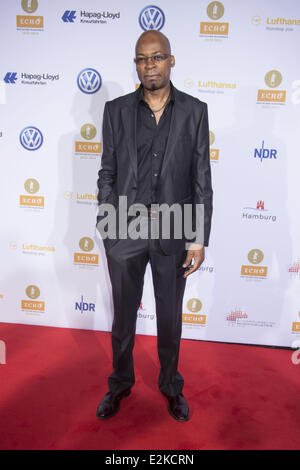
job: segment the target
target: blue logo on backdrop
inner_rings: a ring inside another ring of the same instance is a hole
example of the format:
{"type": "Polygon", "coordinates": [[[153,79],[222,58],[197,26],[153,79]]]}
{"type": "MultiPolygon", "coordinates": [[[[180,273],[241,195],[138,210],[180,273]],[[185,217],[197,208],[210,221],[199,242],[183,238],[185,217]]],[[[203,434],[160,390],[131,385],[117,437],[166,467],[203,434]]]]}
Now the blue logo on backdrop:
{"type": "Polygon", "coordinates": [[[63,15],[62,18],[63,21],[65,22],[69,22],[74,23],[74,21],[76,18],[75,13],[76,15],[76,11],[72,11],[66,10],[63,15]]]}
{"type": "Polygon", "coordinates": [[[21,131],[20,136],[20,142],[24,148],[31,151],[36,150],[40,148],[43,142],[43,136],[40,130],[35,127],[31,126],[28,126],[21,131]]]}
{"type": "Polygon", "coordinates": [[[277,150],[275,149],[268,149],[264,147],[264,141],[262,141],[262,145],[260,149],[256,148],[255,147],[254,154],[254,158],[259,158],[261,161],[262,163],[263,159],[277,159],[277,150]]]}
{"type": "Polygon", "coordinates": [[[75,302],[75,310],[79,310],[82,313],[86,311],[91,311],[95,312],[95,305],[94,303],[90,303],[84,302],[83,297],[82,295],[81,297],[81,301],[79,302],[75,302]]]}
{"type": "Polygon", "coordinates": [[[158,31],[162,29],[165,23],[165,16],[163,12],[159,7],[155,6],[151,5],[153,6],[148,6],[144,8],[141,12],[139,16],[139,23],[141,27],[144,31],[152,30],[156,30],[158,31]]]}
{"type": "Polygon", "coordinates": [[[14,84],[16,82],[17,78],[17,73],[13,73],[10,72],[6,73],[6,74],[4,78],[4,82],[7,83],[12,83],[14,84]]]}
{"type": "Polygon", "coordinates": [[[77,82],[79,89],[83,92],[88,94],[92,94],[98,91],[100,88],[102,84],[102,80],[100,75],[98,71],[94,69],[90,68],[87,68],[83,70],[78,74],[77,82]]]}

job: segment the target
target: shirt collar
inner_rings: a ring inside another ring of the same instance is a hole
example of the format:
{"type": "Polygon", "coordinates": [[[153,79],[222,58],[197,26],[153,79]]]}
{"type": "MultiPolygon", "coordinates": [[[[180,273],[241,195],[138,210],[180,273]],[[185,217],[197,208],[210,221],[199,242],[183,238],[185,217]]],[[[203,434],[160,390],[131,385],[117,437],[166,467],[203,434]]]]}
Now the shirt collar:
{"type": "MultiPolygon", "coordinates": [[[[142,91],[143,90],[143,86],[141,83],[140,85],[136,91],[136,95],[137,101],[138,103],[143,102],[145,102],[142,91]]],[[[175,98],[174,87],[171,81],[170,82],[170,92],[171,90],[170,102],[175,102],[175,98]]]]}

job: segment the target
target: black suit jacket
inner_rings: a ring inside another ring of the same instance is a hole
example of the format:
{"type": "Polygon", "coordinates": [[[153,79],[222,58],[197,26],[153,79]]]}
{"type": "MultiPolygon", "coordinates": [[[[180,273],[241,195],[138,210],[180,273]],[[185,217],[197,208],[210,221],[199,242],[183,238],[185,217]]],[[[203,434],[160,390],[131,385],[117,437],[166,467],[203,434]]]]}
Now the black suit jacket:
{"type": "MultiPolygon", "coordinates": [[[[207,105],[196,98],[182,92],[173,87],[175,99],[172,114],[169,134],[158,183],[158,203],[171,205],[175,203],[186,204],[204,204],[204,245],[208,246],[211,225],[212,209],[212,193],[209,145],[209,134],[207,105]]],[[[127,196],[128,207],[135,202],[137,191],[137,157],[136,134],[137,101],[136,92],[106,102],[103,119],[103,152],[101,166],[98,176],[98,204],[111,203],[118,209],[119,196],[127,196]]],[[[171,230],[171,239],[160,239],[160,245],[165,254],[172,254],[183,248],[186,239],[173,239],[171,230]]],[[[104,244],[107,251],[117,240],[104,239],[104,244]]],[[[103,216],[97,216],[98,223],[103,216]]]]}

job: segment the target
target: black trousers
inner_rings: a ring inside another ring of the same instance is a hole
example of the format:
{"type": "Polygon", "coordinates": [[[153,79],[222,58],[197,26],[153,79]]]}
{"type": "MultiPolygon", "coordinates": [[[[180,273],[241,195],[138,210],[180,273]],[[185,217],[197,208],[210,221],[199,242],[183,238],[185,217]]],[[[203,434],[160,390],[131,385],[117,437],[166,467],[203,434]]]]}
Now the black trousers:
{"type": "MultiPolygon", "coordinates": [[[[114,393],[119,393],[135,383],[133,356],[133,351],[135,336],[137,313],[142,297],[145,271],[149,260],[151,266],[155,298],[157,323],[157,342],[158,354],[161,367],[158,382],[160,391],[169,396],[173,396],[181,392],[184,384],[183,376],[177,371],[182,327],[182,304],[186,281],[183,277],[184,271],[182,265],[186,256],[186,249],[174,255],[165,255],[161,248],[157,239],[126,239],[118,240],[106,253],[112,289],[114,309],[114,316],[112,328],[113,371],[108,380],[109,390],[114,393]]],[[[150,220],[146,216],[143,221],[148,224],[150,238],[150,220]]]]}

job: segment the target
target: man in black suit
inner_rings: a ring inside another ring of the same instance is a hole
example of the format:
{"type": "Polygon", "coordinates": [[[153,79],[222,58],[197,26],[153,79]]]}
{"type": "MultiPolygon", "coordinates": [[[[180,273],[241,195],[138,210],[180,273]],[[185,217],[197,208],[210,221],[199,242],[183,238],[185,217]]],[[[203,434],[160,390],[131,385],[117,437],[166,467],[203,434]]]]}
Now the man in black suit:
{"type": "Polygon", "coordinates": [[[182,303],[187,276],[196,271],[204,260],[204,247],[208,246],[212,212],[212,196],[207,105],[199,100],[176,89],[170,81],[170,73],[175,64],[168,39],[159,31],[147,31],[141,35],[136,44],[136,68],[141,84],[137,91],[106,103],[103,121],[103,144],[102,167],[99,172],[98,185],[99,214],[97,218],[97,227],[103,238],[112,288],[114,308],[114,318],[112,327],[113,371],[108,380],[109,391],[97,406],[97,417],[101,419],[111,418],[119,409],[121,399],[129,394],[135,381],[132,352],[134,344],[137,311],[141,302],[145,270],[149,260],[151,266],[155,295],[157,322],[157,348],[161,367],[158,382],[160,391],[167,397],[169,414],[178,421],[186,421],[189,417],[189,407],[182,393],[183,378],[177,369],[182,325],[182,303]],[[142,208],[138,218],[141,237],[130,236],[134,230],[129,225],[138,219],[129,212],[126,222],[129,236],[120,235],[118,224],[118,236],[106,236],[103,227],[105,204],[110,204],[121,215],[122,196],[129,207],[135,204],[142,208]],[[170,233],[164,238],[159,223],[166,219],[164,212],[156,209],[162,204],[183,208],[190,204],[194,237],[177,236],[174,221],[170,223],[170,233]],[[196,206],[204,208],[202,220],[202,236],[195,232],[196,206]],[[156,230],[149,229],[156,224],[156,230]]]}

